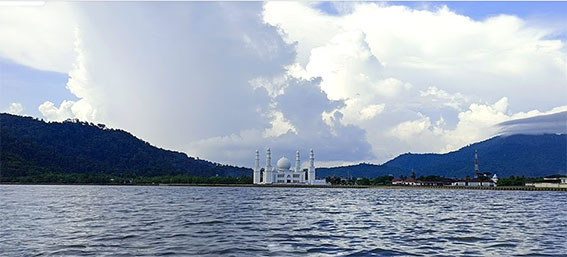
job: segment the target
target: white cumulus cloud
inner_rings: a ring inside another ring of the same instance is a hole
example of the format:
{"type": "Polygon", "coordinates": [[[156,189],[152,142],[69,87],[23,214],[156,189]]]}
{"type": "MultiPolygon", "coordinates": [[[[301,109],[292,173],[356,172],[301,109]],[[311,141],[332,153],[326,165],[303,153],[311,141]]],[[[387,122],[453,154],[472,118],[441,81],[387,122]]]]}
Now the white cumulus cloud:
{"type": "Polygon", "coordinates": [[[11,103],[9,107],[4,110],[4,112],[17,115],[23,114],[24,108],[22,104],[17,102],[13,102],[15,103],[11,103]]]}
{"type": "Polygon", "coordinates": [[[64,100],[58,108],[55,104],[49,101],[45,102],[38,107],[39,110],[46,119],[53,121],[63,121],[75,117],[72,109],[75,103],[74,101],[64,100]]]}
{"type": "Polygon", "coordinates": [[[275,152],[292,156],[297,148],[306,154],[309,148],[315,148],[318,163],[381,162],[407,151],[432,152],[448,151],[499,133],[497,124],[511,120],[555,113],[566,109],[567,76],[566,41],[548,38],[555,31],[535,26],[518,16],[498,15],[482,20],[475,20],[444,7],[424,10],[383,3],[334,3],[340,10],[338,15],[329,15],[317,9],[316,4],[295,2],[240,3],[139,2],[81,2],[77,3],[47,3],[41,7],[0,7],[0,39],[0,57],[34,68],[70,74],[66,86],[79,100],[64,100],[59,106],[47,100],[38,109],[49,121],[74,118],[105,123],[112,127],[122,128],[157,145],[215,161],[251,166],[254,150],[271,146],[275,152]]]}
{"type": "Polygon", "coordinates": [[[322,115],[329,122],[335,113],[342,115],[341,122],[364,129],[378,161],[383,161],[401,152],[414,151],[438,152],[452,150],[495,135],[494,124],[528,113],[544,113],[565,104],[564,95],[567,90],[566,49],[564,41],[548,38],[554,31],[533,25],[519,17],[508,15],[496,15],[483,20],[475,20],[444,7],[425,9],[417,9],[386,3],[350,3],[336,6],[341,10],[339,15],[329,15],[316,9],[315,5],[295,2],[269,2],[264,5],[263,18],[267,23],[278,27],[284,39],[297,45],[297,56],[289,71],[289,75],[302,78],[321,77],[321,88],[333,99],[342,99],[346,104],[322,115]]]}

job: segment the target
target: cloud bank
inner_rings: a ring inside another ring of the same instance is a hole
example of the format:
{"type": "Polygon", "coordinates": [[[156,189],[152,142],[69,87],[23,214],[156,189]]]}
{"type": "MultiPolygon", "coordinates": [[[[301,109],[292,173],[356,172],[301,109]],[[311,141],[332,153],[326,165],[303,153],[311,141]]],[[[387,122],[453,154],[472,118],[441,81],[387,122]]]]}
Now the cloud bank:
{"type": "Polygon", "coordinates": [[[515,16],[501,15],[479,21],[460,15],[445,7],[419,10],[387,4],[363,3],[333,3],[339,13],[330,15],[317,8],[315,4],[291,2],[241,3],[169,2],[117,3],[81,2],[77,3],[49,3],[38,9],[2,9],[0,36],[11,39],[0,44],[0,57],[38,69],[62,72],[70,76],[66,88],[80,100],[66,100],[58,104],[47,101],[38,107],[45,118],[52,120],[74,118],[105,123],[113,127],[123,128],[154,144],[215,161],[246,166],[252,165],[254,150],[270,146],[275,154],[292,156],[298,148],[305,158],[309,148],[314,148],[319,166],[363,161],[382,162],[403,152],[445,152],[496,135],[507,121],[566,111],[567,73],[565,41],[547,39],[555,31],[538,28],[515,16]],[[27,40],[26,35],[44,42],[45,47],[17,43],[27,40]],[[4,25],[12,25],[22,31],[19,35],[4,25]]]}
{"type": "Polygon", "coordinates": [[[268,23],[278,27],[282,36],[287,42],[297,44],[297,57],[289,72],[290,76],[303,78],[320,77],[322,89],[334,100],[344,100],[346,106],[333,110],[344,115],[342,123],[357,126],[365,130],[378,160],[385,160],[403,152],[443,152],[453,150],[496,134],[495,124],[517,117],[556,112],[565,106],[564,96],[567,91],[567,78],[564,41],[546,39],[552,31],[534,27],[517,16],[499,15],[479,21],[456,13],[446,7],[440,6],[417,10],[406,7],[372,3],[334,3],[339,15],[330,15],[309,4],[269,2],[264,7],[263,17],[268,23]]]}
{"type": "Polygon", "coordinates": [[[556,113],[553,114],[543,115],[527,118],[511,120],[497,124],[497,127],[499,127],[499,134],[503,135],[522,134],[542,134],[546,133],[553,134],[567,134],[567,111],[556,113]]]}

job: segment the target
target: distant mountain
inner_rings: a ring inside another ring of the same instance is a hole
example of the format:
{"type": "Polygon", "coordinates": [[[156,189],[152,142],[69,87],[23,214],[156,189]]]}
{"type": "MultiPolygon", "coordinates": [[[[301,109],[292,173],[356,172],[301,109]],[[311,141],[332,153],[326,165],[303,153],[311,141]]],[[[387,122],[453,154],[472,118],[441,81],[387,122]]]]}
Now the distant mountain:
{"type": "Polygon", "coordinates": [[[11,177],[35,175],[48,172],[59,173],[81,173],[144,176],[172,175],[183,174],[199,176],[251,176],[252,169],[218,164],[196,158],[190,157],[183,153],[161,149],[135,137],[126,131],[106,128],[103,124],[95,124],[70,120],[62,122],[47,122],[29,117],[24,117],[2,113],[0,117],[0,176],[11,177]]]}
{"type": "Polygon", "coordinates": [[[406,174],[406,171],[404,169],[396,167],[392,167],[381,165],[372,164],[364,163],[355,165],[343,166],[327,168],[316,168],[316,175],[319,177],[330,177],[334,176],[343,177],[363,177],[372,178],[382,176],[391,175],[398,176],[401,174],[406,174]]]}
{"type": "MultiPolygon", "coordinates": [[[[95,124],[71,120],[63,122],[47,122],[29,117],[24,117],[2,113],[0,117],[0,176],[11,177],[35,175],[49,172],[56,173],[76,173],[145,176],[154,176],[183,174],[199,176],[251,176],[252,169],[219,164],[188,156],[183,153],[161,149],[151,145],[122,130],[110,129],[101,124],[95,124]]],[[[522,135],[500,136],[464,147],[457,151],[445,154],[403,154],[381,165],[363,163],[356,165],[328,168],[317,168],[318,177],[338,176],[369,177],[410,175],[413,168],[417,175],[439,175],[447,177],[462,177],[474,175],[474,149],[478,151],[481,172],[496,173],[499,177],[520,176],[539,177],[554,174],[567,174],[567,134],[547,134],[543,135],[522,135]]]]}
{"type": "Polygon", "coordinates": [[[500,177],[518,176],[539,177],[555,174],[567,174],[567,134],[545,134],[543,135],[521,135],[499,136],[461,148],[460,150],[444,154],[415,154],[409,153],[403,154],[381,165],[361,164],[351,166],[322,169],[318,169],[318,175],[322,176],[335,174],[345,176],[346,172],[355,177],[376,177],[390,174],[396,177],[401,175],[410,176],[412,168],[418,176],[425,175],[437,175],[461,178],[467,176],[474,176],[474,151],[478,150],[480,171],[495,173],[500,177]]]}

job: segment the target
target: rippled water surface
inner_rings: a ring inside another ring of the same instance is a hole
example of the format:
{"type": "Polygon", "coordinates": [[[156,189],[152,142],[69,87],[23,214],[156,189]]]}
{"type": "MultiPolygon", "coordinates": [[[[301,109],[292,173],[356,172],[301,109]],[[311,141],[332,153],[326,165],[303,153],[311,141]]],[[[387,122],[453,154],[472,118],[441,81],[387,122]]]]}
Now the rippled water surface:
{"type": "Polygon", "coordinates": [[[0,256],[66,255],[71,256],[95,255],[124,256],[188,255],[205,256],[294,256],[299,255],[332,256],[340,255],[359,256],[567,256],[567,192],[485,191],[405,189],[331,189],[283,188],[195,187],[40,186],[0,185],[0,256]]]}

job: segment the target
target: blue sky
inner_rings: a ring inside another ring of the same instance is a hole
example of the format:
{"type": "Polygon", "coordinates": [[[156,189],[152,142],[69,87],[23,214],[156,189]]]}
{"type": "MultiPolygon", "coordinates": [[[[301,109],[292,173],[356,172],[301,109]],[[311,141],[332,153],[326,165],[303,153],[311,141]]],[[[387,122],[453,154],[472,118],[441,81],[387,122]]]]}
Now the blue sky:
{"type": "Polygon", "coordinates": [[[58,104],[64,100],[78,100],[65,86],[69,76],[65,73],[37,70],[14,62],[6,59],[0,59],[0,82],[1,80],[0,91],[3,97],[0,97],[0,105],[4,110],[14,102],[18,102],[25,106],[25,113],[35,117],[43,117],[36,107],[47,101],[51,101],[58,104]]]}
{"type": "MultiPolygon", "coordinates": [[[[559,33],[554,34],[552,38],[558,39],[567,37],[567,29],[566,20],[567,2],[563,1],[521,1],[517,2],[509,1],[438,1],[434,2],[420,1],[390,1],[386,2],[375,2],[390,5],[401,5],[420,10],[434,10],[442,6],[446,6],[455,12],[469,17],[476,20],[481,20],[502,14],[513,15],[535,22],[539,23],[543,26],[557,26],[561,27],[559,33]]],[[[333,6],[333,2],[320,2],[316,7],[331,15],[339,15],[337,9],[333,6]]]]}
{"type": "Polygon", "coordinates": [[[223,163],[251,166],[254,150],[271,147],[275,154],[293,156],[296,150],[315,149],[318,165],[340,165],[363,161],[381,163],[403,152],[446,152],[494,136],[502,122],[567,111],[566,39],[567,35],[566,2],[415,2],[361,3],[243,2],[239,3],[147,2],[49,2],[40,7],[0,7],[0,63],[0,110],[52,120],[78,118],[126,130],[155,145],[223,163]],[[449,11],[438,10],[445,4],[449,11]],[[392,8],[398,4],[409,8],[392,8]]]}
{"type": "MultiPolygon", "coordinates": [[[[433,9],[442,6],[447,6],[457,13],[465,15],[477,20],[481,20],[493,16],[503,14],[507,14],[519,16],[524,18],[539,17],[545,17],[551,19],[565,19],[564,11],[567,7],[567,2],[561,1],[521,1],[517,2],[505,1],[448,1],[450,2],[442,1],[429,2],[425,1],[390,1],[386,2],[374,2],[390,5],[400,5],[407,6],[413,9],[433,9]]],[[[318,8],[330,14],[337,15],[340,13],[333,7],[333,2],[319,2],[317,5],[318,8]]]]}
{"type": "Polygon", "coordinates": [[[445,5],[455,12],[472,18],[476,20],[481,20],[502,14],[512,15],[517,16],[530,21],[539,23],[543,26],[561,26],[561,32],[554,34],[551,38],[564,40],[567,36],[567,19],[565,13],[567,10],[567,2],[561,1],[550,1],[546,2],[524,1],[520,2],[500,1],[474,2],[461,1],[459,2],[437,2],[433,3],[421,2],[394,2],[392,3],[406,5],[413,8],[419,8],[420,4],[445,5]]]}
{"type": "Polygon", "coordinates": [[[552,19],[565,19],[564,11],[567,7],[567,2],[561,2],[525,1],[521,2],[499,1],[470,2],[466,1],[448,2],[440,1],[438,2],[390,2],[390,4],[403,5],[413,8],[419,8],[423,5],[440,6],[445,5],[456,12],[470,17],[476,20],[481,20],[501,14],[505,14],[514,15],[525,18],[540,17],[546,17],[552,19]]]}

